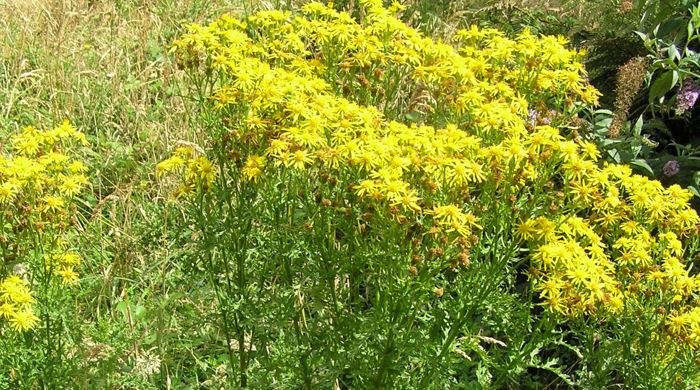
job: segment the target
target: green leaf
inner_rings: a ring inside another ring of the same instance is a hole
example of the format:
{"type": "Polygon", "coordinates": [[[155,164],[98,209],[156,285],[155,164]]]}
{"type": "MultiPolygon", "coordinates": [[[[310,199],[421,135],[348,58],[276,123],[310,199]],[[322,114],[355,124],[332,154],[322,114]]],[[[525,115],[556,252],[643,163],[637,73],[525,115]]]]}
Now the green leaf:
{"type": "Polygon", "coordinates": [[[652,102],[658,98],[662,97],[674,87],[678,80],[678,72],[674,70],[669,70],[661,75],[652,85],[650,89],[649,96],[649,101],[652,102]]]}
{"type": "Polygon", "coordinates": [[[487,367],[479,363],[476,372],[477,379],[479,383],[482,387],[487,387],[491,384],[492,376],[487,367]]]}
{"type": "Polygon", "coordinates": [[[677,49],[675,45],[671,45],[668,49],[669,58],[674,61],[675,61],[681,58],[681,56],[677,49]]]}
{"type": "Polygon", "coordinates": [[[692,20],[688,22],[687,29],[687,43],[691,43],[690,42],[693,38],[694,32],[695,30],[693,21],[692,20]]]}
{"type": "Polygon", "coordinates": [[[641,136],[641,132],[644,121],[642,116],[640,116],[637,120],[633,126],[632,131],[634,135],[638,137],[641,136]]]}
{"type": "Polygon", "coordinates": [[[684,23],[684,19],[681,17],[675,17],[662,23],[658,28],[656,35],[658,37],[667,37],[673,34],[675,35],[684,23]]]}
{"type": "Polygon", "coordinates": [[[630,161],[630,165],[637,168],[642,171],[646,174],[651,177],[655,177],[654,171],[651,167],[645,160],[641,159],[635,159],[630,161]]]}
{"type": "Polygon", "coordinates": [[[610,156],[613,160],[614,161],[619,164],[620,162],[621,164],[621,158],[620,153],[616,150],[618,149],[612,149],[607,151],[610,156]]]}
{"type": "Polygon", "coordinates": [[[695,195],[695,196],[700,197],[700,193],[696,187],[692,186],[688,186],[688,190],[695,195]]]}
{"type": "Polygon", "coordinates": [[[537,368],[549,371],[555,375],[571,387],[575,386],[575,382],[556,365],[559,364],[557,359],[551,359],[544,364],[538,365],[531,365],[531,367],[537,368]]]}

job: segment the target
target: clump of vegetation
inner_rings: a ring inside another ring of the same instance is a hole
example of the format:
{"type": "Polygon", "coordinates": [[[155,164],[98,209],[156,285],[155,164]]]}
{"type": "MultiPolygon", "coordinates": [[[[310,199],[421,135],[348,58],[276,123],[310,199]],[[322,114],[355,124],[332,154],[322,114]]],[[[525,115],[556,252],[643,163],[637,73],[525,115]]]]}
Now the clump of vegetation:
{"type": "Polygon", "coordinates": [[[56,373],[62,366],[64,339],[72,330],[66,329],[60,317],[70,312],[69,304],[73,286],[78,280],[81,257],[73,245],[76,221],[75,197],[88,186],[87,167],[80,158],[79,147],[88,145],[85,137],[67,121],[53,129],[40,131],[30,126],[11,138],[9,155],[0,157],[0,246],[3,255],[2,280],[0,284],[0,318],[4,320],[0,327],[3,334],[1,366],[23,374],[16,378],[18,384],[29,386],[36,380],[44,386],[54,386],[56,373]],[[38,362],[39,370],[35,371],[38,362]]]}
{"type": "MultiPolygon", "coordinates": [[[[646,163],[625,142],[642,142],[650,151],[656,139],[645,137],[647,117],[633,122],[647,87],[658,92],[648,104],[653,111],[692,115],[692,43],[671,60],[671,46],[658,35],[651,36],[660,57],[632,61],[614,111],[618,138],[609,137],[614,114],[597,106],[607,98],[591,85],[584,64],[587,53],[557,34],[585,18],[560,3],[540,9],[526,2],[457,10],[458,2],[287,2],[280,8],[222,1],[108,2],[10,2],[0,6],[0,38],[0,174],[0,389],[31,388],[518,388],[623,386],[633,388],[697,387],[700,338],[699,277],[693,265],[699,253],[698,214],[688,205],[693,193],[673,183],[635,175],[630,167],[603,161],[616,156],[638,169],[646,163]],[[596,140],[582,118],[592,111],[596,140]]],[[[593,10],[608,18],[610,6],[632,19],[637,2],[604,3],[593,10]]],[[[672,176],[686,167],[666,163],[662,171],[672,176]]]]}
{"type": "Polygon", "coordinates": [[[522,385],[536,371],[543,381],[598,384],[621,380],[629,385],[694,380],[670,372],[694,372],[695,339],[698,328],[697,283],[681,256],[697,252],[697,214],[687,203],[692,194],[676,186],[668,189],[619,165],[599,165],[597,146],[567,132],[580,110],[597,101],[598,92],[587,84],[579,53],[564,48],[562,38],[538,37],[526,31],[511,41],[496,30],[473,27],[455,32],[456,48],[422,36],[396,17],[400,4],[385,10],[378,1],[362,1],[359,21],[320,3],[305,4],[300,14],[265,10],[242,20],[226,16],[207,26],[194,25],[175,44],[178,60],[192,75],[197,91],[212,95],[209,121],[211,137],[203,156],[182,148],[159,165],[159,172],[177,171],[181,179],[174,196],[182,201],[197,228],[203,268],[215,289],[232,370],[241,385],[269,386],[278,379],[288,387],[328,385],[392,387],[458,383],[474,376],[480,385],[522,385]],[[581,361],[552,347],[562,344],[582,354],[581,361]],[[610,360],[618,364],[618,374],[609,379],[605,373],[610,360]],[[482,336],[493,342],[487,353],[479,344],[482,336]],[[278,367],[277,361],[294,361],[293,367],[278,367]],[[292,323],[292,331],[282,330],[281,323],[292,323]],[[496,324],[491,316],[511,319],[496,324]]]}

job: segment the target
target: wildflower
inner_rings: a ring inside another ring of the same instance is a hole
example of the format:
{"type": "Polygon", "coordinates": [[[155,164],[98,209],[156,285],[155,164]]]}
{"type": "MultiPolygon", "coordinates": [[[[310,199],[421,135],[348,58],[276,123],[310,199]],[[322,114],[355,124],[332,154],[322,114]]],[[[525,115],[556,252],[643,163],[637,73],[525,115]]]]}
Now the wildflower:
{"type": "Polygon", "coordinates": [[[667,322],[668,329],[671,334],[676,335],[682,334],[686,328],[689,323],[688,318],[684,315],[681,314],[677,315],[672,315],[668,317],[667,322]]]}
{"type": "Polygon", "coordinates": [[[216,175],[216,173],[213,165],[205,156],[201,156],[189,161],[189,172],[190,178],[197,180],[202,185],[204,190],[205,190],[211,187],[216,175]]]}
{"type": "Polygon", "coordinates": [[[675,108],[676,114],[681,115],[687,111],[695,106],[697,100],[700,93],[700,88],[692,78],[686,77],[683,81],[682,85],[678,92],[676,96],[676,103],[675,108]]]}
{"type": "Polygon", "coordinates": [[[4,299],[5,301],[20,304],[24,304],[33,303],[33,299],[32,299],[28,289],[28,283],[17,275],[11,275],[3,280],[0,284],[0,298],[4,299]]]}
{"type": "Polygon", "coordinates": [[[0,303],[0,318],[8,319],[13,316],[16,310],[16,308],[12,303],[4,302],[5,303],[0,303]]]}
{"type": "Polygon", "coordinates": [[[457,222],[461,221],[463,214],[461,210],[458,206],[451,204],[452,205],[438,206],[434,207],[430,213],[436,218],[444,223],[448,223],[457,222]]]}
{"type": "Polygon", "coordinates": [[[555,278],[551,278],[546,280],[538,286],[541,296],[545,298],[560,297],[562,293],[561,291],[564,284],[561,280],[555,278]]]}
{"type": "Polygon", "coordinates": [[[416,211],[420,211],[421,207],[417,203],[421,200],[415,195],[414,191],[409,191],[402,194],[396,194],[390,198],[390,202],[391,206],[400,206],[406,210],[416,211]]]}
{"type": "Polygon", "coordinates": [[[562,314],[566,314],[567,310],[566,309],[566,303],[562,297],[555,295],[551,295],[546,299],[544,304],[550,312],[562,314]]]}
{"type": "Polygon", "coordinates": [[[17,192],[19,186],[15,182],[7,181],[0,184],[0,203],[8,202],[13,200],[17,192]]]}
{"type": "Polygon", "coordinates": [[[30,329],[36,326],[40,319],[32,312],[31,308],[24,308],[24,309],[16,311],[10,315],[9,319],[10,325],[15,332],[25,332],[30,329]]]}
{"type": "Polygon", "coordinates": [[[456,232],[465,237],[471,237],[471,227],[482,228],[477,223],[477,218],[471,213],[466,214],[457,206],[453,204],[449,205],[441,206],[436,206],[426,213],[432,214],[436,222],[440,225],[446,227],[448,232],[456,232]]]}
{"type": "Polygon", "coordinates": [[[586,141],[580,143],[581,151],[583,155],[587,157],[593,161],[597,161],[598,160],[600,156],[600,152],[598,148],[594,143],[586,141]]]}
{"type": "MultiPolygon", "coordinates": [[[[361,23],[323,3],[307,3],[298,17],[288,12],[261,12],[248,18],[252,28],[228,16],[207,27],[192,27],[176,45],[179,52],[207,56],[206,70],[227,75],[214,98],[220,106],[242,114],[241,121],[231,121],[230,145],[236,161],[226,169],[239,169],[240,179],[256,181],[267,170],[294,168],[299,179],[312,186],[332,185],[333,191],[350,191],[347,202],[368,202],[357,207],[387,207],[390,213],[374,213],[404,223],[411,220],[428,224],[426,235],[442,238],[446,248],[432,253],[453,256],[448,250],[469,248],[488,206],[473,200],[507,198],[518,224],[513,233],[521,245],[528,245],[534,286],[547,310],[568,316],[620,313],[639,297],[656,293],[653,303],[666,296],[683,313],[699,282],[690,276],[683,260],[685,240],[697,231],[698,216],[687,203],[692,195],[678,186],[665,189],[659,183],[634,174],[628,166],[610,164],[599,167],[600,152],[594,144],[577,137],[567,141],[556,127],[581,106],[596,104],[600,93],[588,83],[580,51],[568,50],[562,37],[537,37],[527,30],[512,40],[495,30],[473,27],[456,33],[459,49],[427,38],[395,17],[379,0],[362,0],[361,23]],[[407,111],[425,114],[421,122],[437,118],[443,129],[426,124],[407,125],[384,117],[382,111],[395,115],[404,104],[407,111]],[[396,70],[411,93],[404,96],[391,91],[382,80],[396,70]],[[521,208],[531,214],[517,218],[521,208]],[[647,288],[664,286],[663,293],[647,288]],[[473,203],[480,211],[466,211],[473,203]],[[635,290],[626,287],[633,278],[635,290]]],[[[611,134],[619,132],[645,73],[646,59],[634,59],[620,70],[616,108],[611,134]]],[[[176,171],[183,176],[175,197],[185,196],[199,189],[198,182],[216,170],[198,162],[191,148],[188,153],[177,153],[159,165],[156,172],[176,171]]],[[[27,167],[27,177],[41,175],[51,167],[39,166],[37,175],[27,167]]],[[[690,320],[683,320],[683,337],[690,337],[690,320]]],[[[321,197],[318,202],[328,208],[337,202],[321,197]]],[[[368,225],[363,222],[357,230],[364,233],[368,225]]]]}
{"type": "Polygon", "coordinates": [[[288,166],[292,166],[296,169],[300,170],[304,170],[306,165],[313,162],[313,156],[309,155],[305,150],[299,150],[291,154],[291,157],[289,161],[286,165],[288,166]]]}
{"type": "Polygon", "coordinates": [[[62,195],[70,197],[76,195],[89,183],[86,177],[82,175],[74,175],[66,176],[62,175],[58,177],[60,178],[61,183],[59,187],[59,191],[62,195]]]}
{"type": "Polygon", "coordinates": [[[165,173],[175,169],[184,165],[186,160],[177,155],[175,155],[165,160],[160,162],[156,167],[156,175],[161,176],[165,173]]]}
{"type": "Polygon", "coordinates": [[[365,196],[374,193],[378,188],[378,186],[375,180],[363,180],[360,184],[355,186],[356,192],[358,196],[365,196]]]}
{"type": "Polygon", "coordinates": [[[249,180],[257,181],[260,176],[265,165],[266,161],[265,157],[256,155],[250,155],[247,160],[244,166],[241,170],[241,172],[246,179],[249,180]]]}
{"type": "Polygon", "coordinates": [[[75,271],[75,270],[69,267],[64,267],[66,268],[61,268],[57,270],[56,269],[56,274],[58,274],[61,278],[63,284],[66,285],[70,285],[74,284],[79,280],[78,275],[75,271]]]}
{"type": "Polygon", "coordinates": [[[517,230],[517,234],[524,240],[530,240],[534,239],[537,232],[537,229],[535,221],[530,219],[524,221],[519,224],[517,230]]]}
{"type": "Polygon", "coordinates": [[[662,169],[663,174],[667,177],[669,177],[669,178],[674,176],[680,172],[680,164],[678,161],[674,160],[669,160],[669,161],[665,163],[662,169]]]}
{"type": "Polygon", "coordinates": [[[46,196],[42,199],[44,203],[43,210],[49,212],[57,212],[63,209],[64,205],[64,201],[61,197],[57,196],[46,196]]]}

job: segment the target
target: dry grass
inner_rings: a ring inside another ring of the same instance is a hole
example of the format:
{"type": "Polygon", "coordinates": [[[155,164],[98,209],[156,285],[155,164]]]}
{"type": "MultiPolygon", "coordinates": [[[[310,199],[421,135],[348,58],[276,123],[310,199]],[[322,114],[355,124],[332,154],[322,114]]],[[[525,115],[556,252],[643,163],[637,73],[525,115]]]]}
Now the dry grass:
{"type": "MultiPolygon", "coordinates": [[[[83,318],[106,319],[114,329],[130,329],[124,337],[139,340],[152,330],[139,329],[117,307],[145,306],[150,307],[154,299],[150,294],[168,294],[161,277],[175,271],[168,261],[170,252],[154,243],[143,244],[143,234],[150,234],[156,237],[163,224],[159,201],[161,197],[153,176],[154,167],[180,140],[201,141],[204,131],[196,117],[195,104],[186,97],[188,84],[168,55],[169,46],[184,24],[212,19],[224,12],[239,12],[235,0],[161,0],[157,1],[59,0],[0,0],[0,153],[9,134],[26,125],[49,127],[67,118],[87,134],[95,153],[90,158],[93,192],[84,199],[81,249],[87,256],[82,273],[87,277],[81,282],[83,318]]],[[[135,341],[125,352],[115,352],[122,359],[130,359],[143,348],[135,341]]],[[[98,337],[99,330],[85,330],[98,337]]]]}
{"type": "Polygon", "coordinates": [[[0,140],[8,133],[26,125],[49,126],[68,118],[89,136],[96,152],[95,173],[100,184],[95,188],[98,201],[110,194],[131,193],[134,186],[149,180],[152,167],[180,140],[197,140],[203,132],[198,121],[191,119],[194,108],[186,98],[184,76],[168,57],[168,48],[185,23],[211,19],[224,12],[236,12],[241,10],[225,1],[183,0],[159,1],[51,0],[0,0],[0,108],[0,140]]]}

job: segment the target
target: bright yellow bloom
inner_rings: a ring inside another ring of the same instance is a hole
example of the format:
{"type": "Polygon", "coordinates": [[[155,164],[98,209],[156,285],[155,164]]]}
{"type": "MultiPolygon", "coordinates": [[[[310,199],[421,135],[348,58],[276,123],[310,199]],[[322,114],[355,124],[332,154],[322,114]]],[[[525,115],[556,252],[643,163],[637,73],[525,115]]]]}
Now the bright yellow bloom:
{"type": "Polygon", "coordinates": [[[58,196],[54,196],[48,195],[50,196],[46,196],[42,199],[44,203],[43,210],[47,212],[57,212],[63,209],[65,204],[63,198],[58,196]]]}
{"type": "Polygon", "coordinates": [[[16,311],[10,316],[9,321],[11,326],[14,331],[19,332],[25,332],[36,326],[40,319],[32,312],[31,308],[24,308],[24,309],[16,311]]]}

